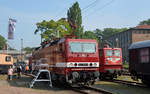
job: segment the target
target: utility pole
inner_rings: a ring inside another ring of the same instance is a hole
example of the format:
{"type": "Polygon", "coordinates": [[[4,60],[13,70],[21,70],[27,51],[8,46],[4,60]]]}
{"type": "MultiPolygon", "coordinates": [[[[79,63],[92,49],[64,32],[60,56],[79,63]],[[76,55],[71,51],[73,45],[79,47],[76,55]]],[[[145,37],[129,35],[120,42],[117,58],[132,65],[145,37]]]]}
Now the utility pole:
{"type": "Polygon", "coordinates": [[[116,47],[120,48],[119,47],[119,41],[117,37],[115,41],[116,41],[116,47]]]}
{"type": "Polygon", "coordinates": [[[22,53],[23,49],[22,51],[23,47],[23,39],[21,37],[21,63],[23,60],[23,51],[22,53]]]}

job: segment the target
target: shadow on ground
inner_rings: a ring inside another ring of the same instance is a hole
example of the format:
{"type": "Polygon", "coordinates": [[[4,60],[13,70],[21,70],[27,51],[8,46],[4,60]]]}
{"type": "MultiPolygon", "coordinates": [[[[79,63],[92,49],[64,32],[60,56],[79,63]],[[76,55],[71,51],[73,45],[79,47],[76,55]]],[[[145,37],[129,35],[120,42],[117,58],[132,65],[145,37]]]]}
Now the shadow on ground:
{"type": "MultiPolygon", "coordinates": [[[[33,77],[24,75],[22,75],[20,79],[17,79],[17,77],[15,74],[13,77],[13,80],[9,81],[11,80],[7,80],[9,85],[11,86],[18,87],[29,88],[29,83],[32,81],[33,77]]],[[[67,88],[69,87],[63,84],[58,85],[57,83],[57,85],[53,85],[52,89],[51,87],[50,87],[48,82],[36,82],[34,85],[33,89],[38,90],[51,90],[55,91],[66,90],[70,90],[70,88],[67,88]]]]}
{"type": "Polygon", "coordinates": [[[150,94],[150,89],[147,87],[142,87],[132,86],[121,84],[111,82],[105,81],[100,81],[95,84],[97,85],[93,85],[98,88],[102,88],[109,91],[114,92],[116,94],[150,94]]]}

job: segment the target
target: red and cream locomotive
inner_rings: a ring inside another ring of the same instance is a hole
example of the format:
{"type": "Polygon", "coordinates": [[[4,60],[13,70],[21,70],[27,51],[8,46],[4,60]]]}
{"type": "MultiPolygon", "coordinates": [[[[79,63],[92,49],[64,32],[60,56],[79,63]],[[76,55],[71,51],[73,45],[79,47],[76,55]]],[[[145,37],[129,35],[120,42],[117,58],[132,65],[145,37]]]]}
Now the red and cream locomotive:
{"type": "Polygon", "coordinates": [[[77,39],[63,38],[61,39],[56,39],[55,41],[49,42],[45,45],[43,45],[34,51],[33,50],[32,57],[32,66],[36,65],[36,64],[41,58],[45,58],[47,61],[49,65],[49,69],[51,72],[52,80],[70,83],[72,84],[77,83],[82,83],[87,84],[95,82],[95,81],[99,76],[99,59],[98,42],[97,44],[96,40],[84,39],[77,39]]]}
{"type": "Polygon", "coordinates": [[[121,48],[113,48],[105,47],[99,50],[100,62],[100,79],[107,79],[105,78],[110,79],[114,79],[112,78],[117,77],[117,75],[121,75],[122,67],[123,69],[122,64],[122,52],[121,48]]]}

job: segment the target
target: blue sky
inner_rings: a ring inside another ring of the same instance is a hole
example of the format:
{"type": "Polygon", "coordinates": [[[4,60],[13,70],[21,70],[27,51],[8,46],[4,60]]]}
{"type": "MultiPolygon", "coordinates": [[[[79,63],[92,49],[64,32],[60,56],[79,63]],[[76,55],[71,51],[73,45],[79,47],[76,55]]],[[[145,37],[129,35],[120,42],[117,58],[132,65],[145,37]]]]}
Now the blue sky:
{"type": "Polygon", "coordinates": [[[75,1],[78,1],[81,9],[82,9],[82,18],[84,29],[85,30],[94,30],[97,28],[101,29],[106,28],[110,28],[108,27],[114,28],[131,27],[135,27],[139,22],[147,19],[150,18],[150,14],[149,10],[150,8],[149,3],[150,5],[150,0],[0,0],[0,34],[6,38],[7,38],[8,26],[8,19],[10,18],[17,19],[16,30],[14,33],[14,40],[10,40],[8,41],[9,45],[13,47],[13,48],[20,49],[21,39],[22,37],[23,39],[23,46],[26,47],[28,46],[31,47],[39,46],[40,42],[40,34],[34,35],[35,28],[36,30],[36,25],[34,25],[38,22],[40,22],[43,20],[48,20],[52,19],[57,20],[63,17],[67,17],[66,15],[68,8],[72,6],[75,1]],[[94,2],[94,1],[97,2],[88,7],[88,5],[94,2]]]}

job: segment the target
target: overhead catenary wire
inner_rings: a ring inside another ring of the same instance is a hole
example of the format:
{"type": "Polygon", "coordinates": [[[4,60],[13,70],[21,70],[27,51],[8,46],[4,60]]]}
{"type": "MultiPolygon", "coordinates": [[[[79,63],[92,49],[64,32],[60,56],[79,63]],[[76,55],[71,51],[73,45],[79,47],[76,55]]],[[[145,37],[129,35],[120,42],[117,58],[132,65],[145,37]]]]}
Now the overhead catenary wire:
{"type": "Polygon", "coordinates": [[[90,15],[94,14],[96,12],[101,10],[109,5],[115,1],[116,0],[110,0],[112,1],[108,2],[101,7],[88,14],[85,16],[83,17],[85,18],[89,16],[90,15]]]}
{"type": "MultiPolygon", "coordinates": [[[[58,13],[55,18],[56,18],[61,15],[62,17],[62,14],[66,13],[63,11],[65,11],[67,7],[68,10],[68,8],[67,6],[66,8],[64,8],[60,11],[58,13]]],[[[74,1],[73,2],[69,3],[71,2],[67,3],[70,5],[73,5],[74,1]]]]}
{"type": "Polygon", "coordinates": [[[100,0],[95,0],[95,1],[91,3],[85,7],[81,9],[84,13],[88,8],[89,8],[97,4],[100,0]]]}
{"type": "MultiPolygon", "coordinates": [[[[100,1],[102,0],[95,0],[95,1],[86,6],[82,9],[80,10],[84,12],[89,8],[93,6],[95,7],[96,4],[100,1]]],[[[67,9],[65,7],[63,10],[59,12],[56,16],[56,18],[61,15],[65,13],[64,11],[67,9]]],[[[74,1],[69,4],[69,5],[73,5],[74,1]]]]}

